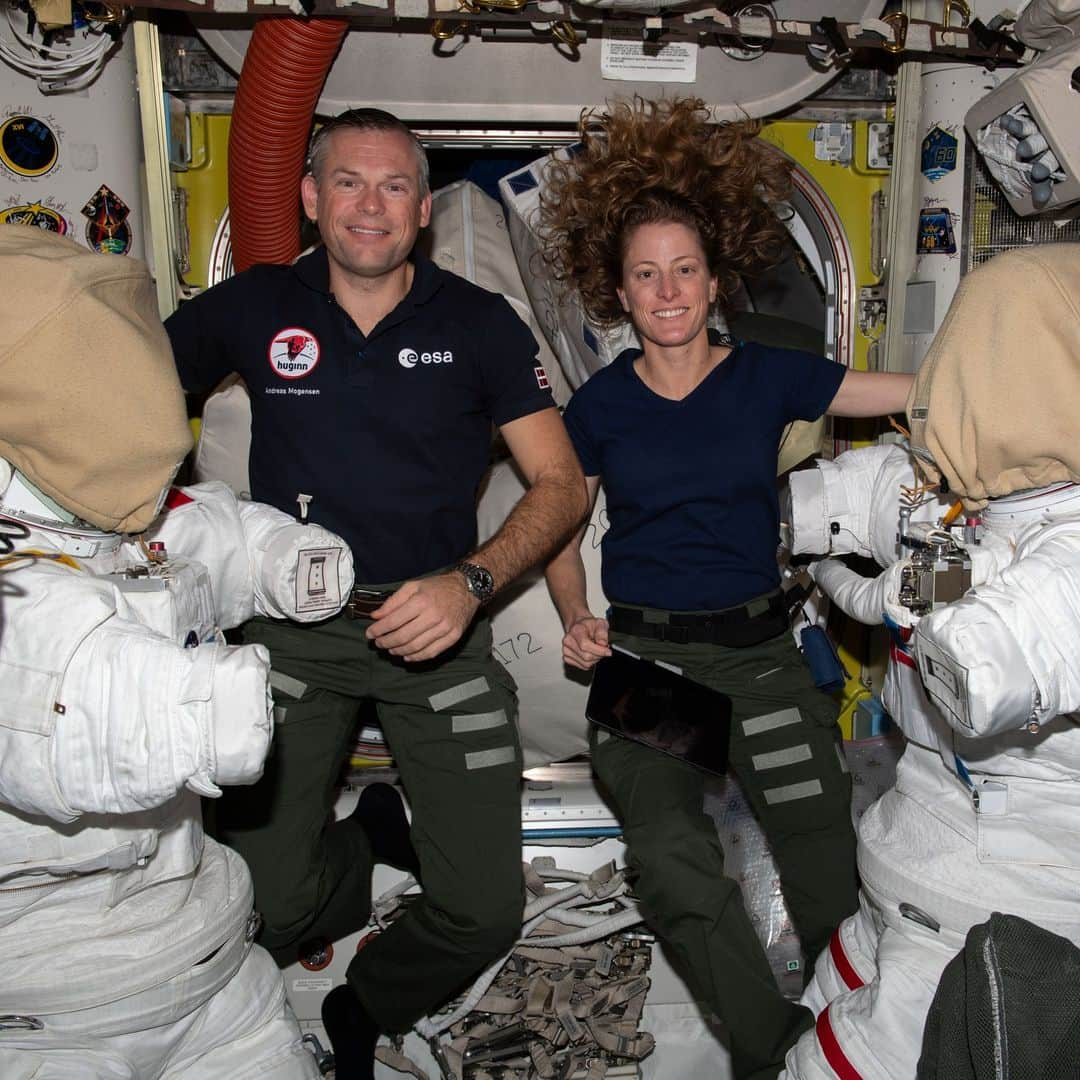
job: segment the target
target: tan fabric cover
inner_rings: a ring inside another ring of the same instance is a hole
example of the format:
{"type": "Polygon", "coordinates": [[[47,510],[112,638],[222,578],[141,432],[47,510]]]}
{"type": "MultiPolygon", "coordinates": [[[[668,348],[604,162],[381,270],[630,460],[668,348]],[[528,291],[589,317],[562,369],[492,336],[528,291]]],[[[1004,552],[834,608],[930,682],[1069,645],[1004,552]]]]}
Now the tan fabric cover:
{"type": "Polygon", "coordinates": [[[1080,243],[1058,243],[1003,252],[963,278],[944,321],[914,381],[907,404],[914,448],[929,451],[954,494],[962,498],[967,510],[981,509],[989,499],[1080,477],[1080,243]]]}
{"type": "Polygon", "coordinates": [[[154,519],[159,498],[192,444],[182,392],[146,265],[127,257],[96,254],[48,231],[21,225],[0,225],[0,279],[3,283],[3,304],[0,308],[0,455],[18,468],[40,490],[92,525],[109,531],[138,532],[154,519]]]}
{"type": "Polygon", "coordinates": [[[1042,50],[1054,46],[1071,37],[1080,36],[1080,0],[1033,0],[1024,9],[1016,21],[1013,32],[1021,41],[1032,48],[1042,50]]]}

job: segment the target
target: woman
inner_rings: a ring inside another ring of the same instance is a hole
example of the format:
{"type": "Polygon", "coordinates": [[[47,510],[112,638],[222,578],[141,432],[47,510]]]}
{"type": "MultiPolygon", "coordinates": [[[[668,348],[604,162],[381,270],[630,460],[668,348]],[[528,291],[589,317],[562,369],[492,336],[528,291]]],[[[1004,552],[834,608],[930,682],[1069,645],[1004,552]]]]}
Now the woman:
{"type": "MultiPolygon", "coordinates": [[[[730,341],[707,328],[713,305],[727,309],[743,275],[778,258],[785,243],[784,228],[766,202],[783,197],[788,175],[781,156],[752,139],[753,125],[710,126],[701,101],[635,102],[583,121],[583,152],[552,172],[543,217],[556,275],[577,286],[588,315],[602,324],[629,318],[642,344],[597,373],[573,397],[564,416],[594,498],[603,481],[611,526],[603,541],[603,586],[612,604],[609,620],[588,610],[579,535],[548,567],[548,582],[565,628],[564,659],[586,670],[617,645],[667,664],[731,697],[733,709],[730,762],[769,840],[789,908],[809,963],[858,902],[848,775],[843,761],[835,702],[816,688],[789,631],[776,560],[779,514],[776,487],[777,450],[785,424],[822,415],[869,416],[903,410],[911,377],[858,373],[813,354],[730,341]]],[[[723,876],[723,854],[713,822],[703,812],[703,775],[676,759],[592,729],[592,760],[620,815],[643,908],[693,990],[727,1025],[736,1077],[775,1078],[788,1048],[812,1023],[811,1013],[780,994],[735,882],[723,876]]]]}

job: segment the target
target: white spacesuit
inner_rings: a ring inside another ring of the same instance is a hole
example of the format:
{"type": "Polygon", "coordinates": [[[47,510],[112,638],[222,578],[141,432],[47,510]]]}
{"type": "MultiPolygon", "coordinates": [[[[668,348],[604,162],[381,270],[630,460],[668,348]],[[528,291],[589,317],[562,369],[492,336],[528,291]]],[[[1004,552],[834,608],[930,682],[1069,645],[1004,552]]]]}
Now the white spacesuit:
{"type": "Polygon", "coordinates": [[[965,277],[908,399],[912,449],[932,479],[943,478],[950,494],[919,494],[911,455],[899,446],[854,450],[792,479],[793,550],[871,555],[887,569],[876,579],[863,579],[833,559],[816,564],[816,580],[845,611],[864,622],[889,624],[894,637],[883,700],[908,740],[894,787],[863,815],[857,837],[862,909],[843,923],[820,959],[804,1000],[817,1013],[817,1025],[788,1053],[786,1077],[878,1080],[915,1077],[926,1016],[944,965],[962,948],[968,930],[997,911],[1022,917],[1080,944],[1080,487],[1080,452],[1075,437],[1076,406],[1080,398],[1080,244],[1059,244],[1006,252],[965,277]],[[956,524],[945,528],[946,510],[954,497],[964,504],[956,524]]]}
{"type": "Polygon", "coordinates": [[[0,274],[13,292],[0,316],[0,907],[0,1074],[4,1079],[309,1078],[319,1074],[287,1004],[281,975],[267,953],[251,943],[257,928],[250,877],[241,858],[203,835],[199,798],[259,778],[273,728],[268,655],[261,646],[226,646],[221,631],[257,613],[308,620],[336,613],[352,583],[351,554],[337,536],[259,504],[241,503],[220,483],[171,490],[160,518],[157,510],[191,441],[183,401],[145,266],[121,257],[92,254],[65,239],[21,226],[0,226],[0,274]]]}

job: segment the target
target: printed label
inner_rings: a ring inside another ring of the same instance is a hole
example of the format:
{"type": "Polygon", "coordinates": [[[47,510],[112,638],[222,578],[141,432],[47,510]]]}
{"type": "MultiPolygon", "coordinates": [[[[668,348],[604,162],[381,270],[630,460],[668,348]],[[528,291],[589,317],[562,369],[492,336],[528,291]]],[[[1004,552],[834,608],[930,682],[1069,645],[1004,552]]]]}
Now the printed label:
{"type": "Polygon", "coordinates": [[[323,611],[334,612],[341,608],[342,600],[338,572],[341,550],[335,547],[303,549],[299,552],[296,575],[296,613],[306,613],[323,611]]]}
{"type": "Polygon", "coordinates": [[[640,29],[633,28],[609,27],[604,30],[601,52],[601,74],[604,79],[627,81],[674,82],[691,83],[695,81],[698,47],[696,43],[681,42],[653,43],[642,41],[640,29]]]}

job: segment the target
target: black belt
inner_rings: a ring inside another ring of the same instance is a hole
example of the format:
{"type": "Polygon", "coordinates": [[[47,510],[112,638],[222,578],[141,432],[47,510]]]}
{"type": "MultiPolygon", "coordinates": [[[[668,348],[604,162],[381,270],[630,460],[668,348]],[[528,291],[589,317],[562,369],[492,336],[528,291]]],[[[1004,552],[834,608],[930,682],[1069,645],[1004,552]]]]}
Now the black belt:
{"type": "Polygon", "coordinates": [[[706,643],[732,647],[744,647],[762,642],[778,635],[788,628],[788,601],[782,589],[737,606],[717,611],[693,613],[665,611],[612,604],[608,625],[616,632],[678,644],[706,643]]]}

